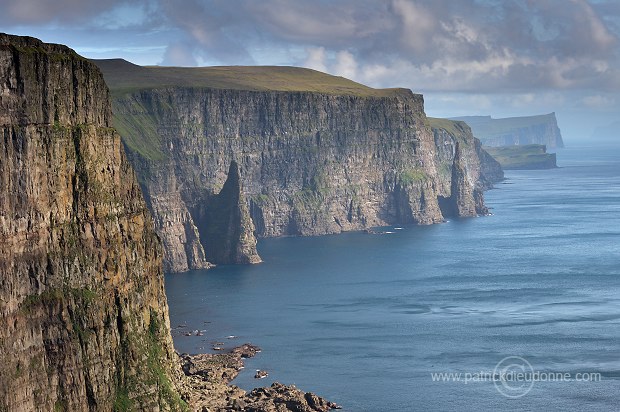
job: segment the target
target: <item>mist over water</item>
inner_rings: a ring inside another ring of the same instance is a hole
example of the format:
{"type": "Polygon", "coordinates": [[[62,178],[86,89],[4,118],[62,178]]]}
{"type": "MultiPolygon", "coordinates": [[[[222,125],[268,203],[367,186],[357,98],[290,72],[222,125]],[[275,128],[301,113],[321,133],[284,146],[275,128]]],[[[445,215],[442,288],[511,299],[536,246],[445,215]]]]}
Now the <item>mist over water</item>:
{"type": "Polygon", "coordinates": [[[165,276],[172,327],[185,323],[187,328],[173,329],[176,350],[192,353],[210,351],[213,341],[223,342],[227,348],[249,341],[263,348],[263,352],[246,362],[246,368],[234,383],[246,389],[278,381],[318,393],[351,411],[446,410],[615,410],[620,402],[620,145],[563,148],[558,154],[559,169],[540,171],[509,171],[505,182],[485,194],[494,216],[450,221],[441,225],[393,227],[384,235],[355,233],[309,238],[262,239],[258,246],[265,263],[254,266],[222,266],[212,270],[165,276]],[[537,371],[571,373],[599,373],[601,382],[535,382],[526,395],[512,399],[502,395],[492,382],[433,382],[431,372],[474,373],[493,370],[504,357],[521,356],[537,371]],[[253,378],[255,368],[269,371],[269,377],[260,381],[253,378]],[[184,336],[182,331],[205,330],[205,336],[184,336]]]}

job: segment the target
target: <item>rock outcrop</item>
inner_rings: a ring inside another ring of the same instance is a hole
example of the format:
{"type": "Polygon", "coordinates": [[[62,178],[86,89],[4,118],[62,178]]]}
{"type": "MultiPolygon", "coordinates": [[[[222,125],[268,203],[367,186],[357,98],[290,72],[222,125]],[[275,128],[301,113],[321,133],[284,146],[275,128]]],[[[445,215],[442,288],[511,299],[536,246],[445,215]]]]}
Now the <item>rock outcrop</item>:
{"type": "Polygon", "coordinates": [[[212,262],[221,262],[239,264],[259,263],[261,260],[256,251],[256,239],[254,235],[254,226],[250,216],[247,202],[243,194],[238,164],[233,160],[230,165],[226,181],[218,194],[208,194],[203,198],[196,196],[190,206],[200,235],[201,243],[205,245],[205,257],[212,262]]]}
{"type": "Polygon", "coordinates": [[[479,144],[472,137],[460,146],[460,155],[455,156],[456,145],[438,147],[425,115],[422,96],[405,89],[375,90],[348,80],[305,69],[272,67],[175,69],[138,67],[122,61],[97,61],[112,90],[115,121],[145,191],[166,249],[167,271],[182,271],[206,266],[210,263],[231,263],[244,260],[233,249],[254,256],[253,241],[247,233],[245,247],[235,247],[233,238],[224,252],[212,255],[200,229],[209,215],[209,203],[196,200],[209,198],[223,187],[232,161],[238,164],[243,195],[247,200],[256,235],[260,237],[326,234],[390,224],[429,224],[443,221],[440,199],[456,199],[450,212],[458,216],[472,216],[485,212],[481,191],[486,185],[480,182],[479,144]]]}
{"type": "Polygon", "coordinates": [[[489,213],[483,199],[483,191],[490,189],[494,183],[503,180],[504,175],[500,164],[495,160],[483,149],[479,140],[474,137],[468,125],[464,122],[435,118],[428,118],[433,132],[436,154],[436,161],[440,171],[445,177],[439,181],[445,183],[440,188],[439,204],[444,216],[449,217],[468,216],[474,214],[484,215],[489,213]]]}
{"type": "Polygon", "coordinates": [[[0,34],[0,238],[0,411],[87,411],[181,409],[185,405],[174,388],[173,352],[163,280],[161,248],[139,186],[124,152],[120,137],[111,126],[111,111],[107,87],[97,67],[64,46],[43,43],[35,39],[0,34]]]}
{"type": "Polygon", "coordinates": [[[245,344],[225,354],[202,354],[194,355],[182,354],[179,359],[186,378],[180,390],[192,409],[198,411],[205,410],[214,411],[244,411],[267,412],[273,411],[322,412],[340,408],[337,404],[328,401],[310,392],[304,392],[293,385],[288,386],[277,382],[273,383],[270,388],[257,388],[248,393],[233,385],[228,385],[238,374],[243,367],[243,359],[255,356],[260,350],[256,346],[245,344]]]}
{"type": "Polygon", "coordinates": [[[546,145],[549,148],[560,148],[564,146],[560,130],[554,113],[543,115],[494,119],[489,116],[469,116],[453,118],[453,120],[465,121],[471,128],[475,136],[480,139],[485,146],[491,146],[495,147],[502,146],[536,144],[546,145]]]}

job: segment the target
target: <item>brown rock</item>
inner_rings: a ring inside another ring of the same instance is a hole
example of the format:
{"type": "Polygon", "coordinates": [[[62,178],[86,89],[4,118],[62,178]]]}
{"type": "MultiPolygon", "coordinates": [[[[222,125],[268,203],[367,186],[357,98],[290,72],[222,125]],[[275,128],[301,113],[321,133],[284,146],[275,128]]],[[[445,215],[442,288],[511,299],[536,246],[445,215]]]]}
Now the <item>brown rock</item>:
{"type": "Polygon", "coordinates": [[[171,384],[174,377],[167,305],[164,292],[161,247],[133,171],[126,158],[120,137],[111,127],[111,114],[108,90],[97,67],[65,46],[45,44],[34,38],[0,35],[0,410],[13,411],[57,410],[76,411],[109,411],[115,408],[153,409],[181,407],[182,402],[171,384]]]}
{"type": "MultiPolygon", "coordinates": [[[[127,78],[154,78],[167,69],[146,68],[120,62],[99,61],[115,91],[115,121],[123,126],[122,134],[130,152],[130,158],[143,182],[157,223],[157,229],[167,248],[168,269],[182,272],[198,263],[187,251],[189,238],[196,239],[196,228],[203,228],[210,215],[208,200],[221,193],[231,176],[239,179],[240,196],[224,196],[233,213],[226,214],[230,219],[238,211],[242,217],[240,226],[234,230],[226,223],[220,231],[228,243],[224,253],[209,251],[208,230],[199,230],[199,242],[213,263],[236,263],[252,261],[255,255],[253,227],[257,237],[292,235],[317,235],[404,223],[432,224],[445,220],[439,205],[440,197],[460,196],[451,204],[459,206],[453,212],[458,216],[475,216],[483,207],[481,194],[474,200],[474,192],[480,185],[480,161],[474,137],[463,140],[454,191],[452,185],[455,138],[446,136],[447,147],[441,146],[425,118],[423,96],[404,89],[377,91],[364,95],[341,91],[334,93],[311,91],[258,90],[241,87],[228,89],[187,86],[184,78],[167,75],[165,84],[178,84],[170,87],[152,87],[145,85],[138,91],[121,92],[127,78]],[[135,132],[147,118],[149,134],[135,132]],[[168,217],[169,210],[178,210],[173,220],[168,217]],[[234,161],[239,167],[230,169],[234,161]]],[[[202,78],[207,77],[208,69],[200,69],[202,78]]]]}

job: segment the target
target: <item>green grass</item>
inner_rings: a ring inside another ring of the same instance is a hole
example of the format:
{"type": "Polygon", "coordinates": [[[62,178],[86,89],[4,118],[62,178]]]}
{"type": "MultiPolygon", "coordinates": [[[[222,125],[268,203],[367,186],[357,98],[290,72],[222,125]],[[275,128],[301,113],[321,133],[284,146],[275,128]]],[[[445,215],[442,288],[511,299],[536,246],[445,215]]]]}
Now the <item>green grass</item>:
{"type": "Polygon", "coordinates": [[[324,202],[330,191],[328,183],[328,178],[324,172],[319,171],[310,179],[309,184],[294,194],[293,199],[294,206],[299,210],[314,211],[320,211],[324,205],[324,202]]]}
{"type": "Polygon", "coordinates": [[[501,164],[502,168],[509,170],[512,169],[538,169],[551,168],[555,167],[555,154],[546,152],[546,145],[531,144],[529,145],[520,145],[496,147],[483,147],[487,152],[501,164]]]}
{"type": "Polygon", "coordinates": [[[36,46],[32,45],[27,46],[21,45],[14,45],[2,46],[12,48],[20,53],[33,57],[40,55],[47,55],[54,62],[84,61],[86,61],[86,59],[79,55],[74,51],[68,48],[65,50],[60,51],[45,47],[41,44],[36,46]]]}
{"type": "Polygon", "coordinates": [[[266,204],[269,200],[269,196],[265,194],[261,193],[262,194],[259,194],[252,196],[252,200],[258,205],[262,206],[266,204]]]}
{"type": "Polygon", "coordinates": [[[425,181],[429,178],[424,171],[416,169],[410,169],[403,171],[400,175],[400,180],[404,186],[408,186],[414,183],[420,183],[425,181]]]}
{"type": "Polygon", "coordinates": [[[148,368],[153,374],[153,378],[159,389],[159,396],[172,411],[189,411],[187,404],[183,401],[175,388],[169,378],[166,369],[162,363],[162,361],[165,357],[162,346],[163,339],[162,335],[166,333],[164,326],[158,319],[156,314],[152,312],[147,336],[146,337],[146,353],[147,357],[146,362],[148,368]]]}
{"type": "Polygon", "coordinates": [[[134,410],[134,405],[129,396],[128,392],[126,388],[123,388],[117,391],[113,406],[113,412],[130,412],[134,410]]]}
{"type": "Polygon", "coordinates": [[[409,92],[405,89],[375,89],[339,76],[334,76],[311,69],[286,66],[245,66],[183,67],[138,66],[121,59],[109,59],[107,60],[92,60],[102,71],[107,83],[115,97],[142,89],[147,89],[171,86],[196,87],[206,88],[259,91],[310,92],[344,95],[389,97],[409,92]]]}
{"type": "Polygon", "coordinates": [[[85,304],[91,303],[97,296],[95,292],[87,288],[74,288],[64,287],[62,288],[54,288],[46,290],[40,294],[29,295],[21,302],[20,309],[24,312],[29,313],[34,307],[39,305],[46,306],[52,305],[56,302],[72,297],[74,300],[82,302],[85,304]]]}
{"type": "Polygon", "coordinates": [[[464,132],[464,128],[467,126],[465,122],[452,120],[448,119],[427,117],[429,123],[432,128],[437,129],[442,129],[446,131],[453,136],[457,137],[464,132]]]}
{"type": "Polygon", "coordinates": [[[144,158],[153,161],[160,161],[167,158],[161,147],[161,138],[157,130],[157,121],[151,116],[147,114],[126,114],[118,111],[113,119],[115,128],[121,136],[124,142],[133,152],[137,153],[144,158]]]}
{"type": "Polygon", "coordinates": [[[56,401],[54,405],[54,412],[63,412],[67,411],[67,407],[65,402],[59,399],[59,400],[56,401]]]}

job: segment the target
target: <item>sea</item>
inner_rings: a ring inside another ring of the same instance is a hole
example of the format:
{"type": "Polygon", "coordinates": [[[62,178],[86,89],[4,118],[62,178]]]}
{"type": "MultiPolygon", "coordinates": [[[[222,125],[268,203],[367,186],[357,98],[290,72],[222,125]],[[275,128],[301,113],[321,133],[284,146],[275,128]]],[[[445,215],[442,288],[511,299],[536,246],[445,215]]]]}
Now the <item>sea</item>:
{"type": "Polygon", "coordinates": [[[228,349],[248,341],[259,346],[263,351],[246,362],[246,367],[232,383],[248,390],[277,381],[311,391],[341,405],[344,411],[620,411],[620,144],[575,144],[558,151],[558,169],[506,172],[506,180],[484,194],[492,216],[452,220],[439,225],[380,228],[381,234],[355,232],[328,236],[261,239],[257,247],[265,263],[251,266],[220,266],[212,270],[166,275],[165,281],[176,350],[191,353],[211,352],[215,342],[228,349]],[[267,379],[253,379],[256,369],[268,371],[267,379]]]}

